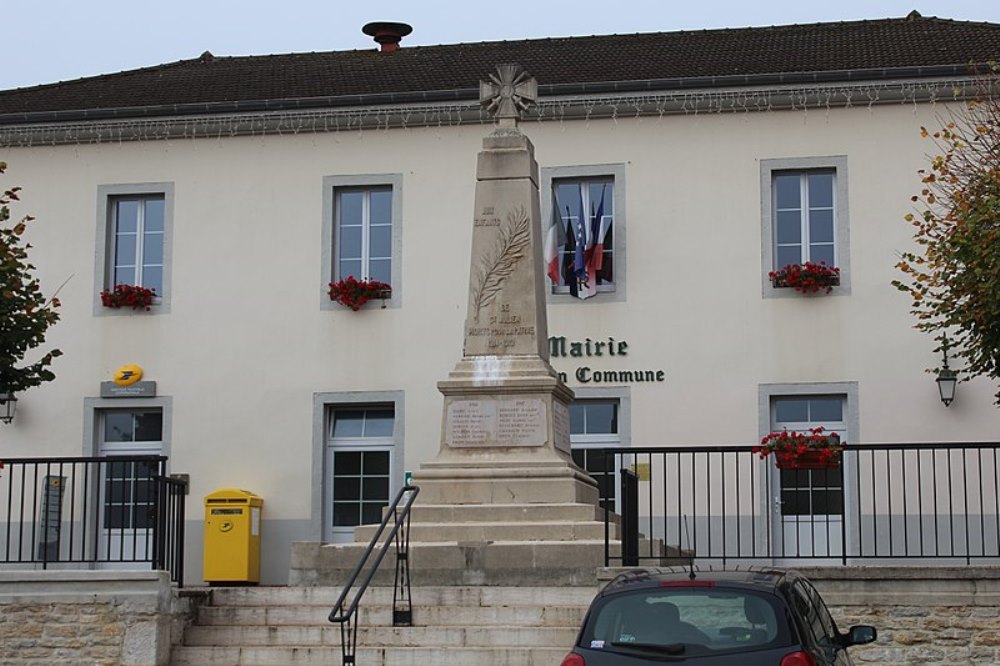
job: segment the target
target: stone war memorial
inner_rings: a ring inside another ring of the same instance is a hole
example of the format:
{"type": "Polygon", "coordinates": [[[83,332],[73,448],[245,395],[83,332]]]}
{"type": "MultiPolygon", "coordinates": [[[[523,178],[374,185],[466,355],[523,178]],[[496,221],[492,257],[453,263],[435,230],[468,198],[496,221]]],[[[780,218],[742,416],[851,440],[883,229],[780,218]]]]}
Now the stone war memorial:
{"type": "MultiPolygon", "coordinates": [[[[412,513],[410,556],[413,583],[417,585],[568,585],[593,583],[604,560],[604,521],[595,481],[571,461],[569,437],[569,405],[574,396],[550,365],[540,219],[538,167],[532,142],[517,126],[521,114],[537,97],[537,83],[517,64],[504,64],[480,86],[480,102],[496,119],[478,157],[467,311],[462,356],[448,376],[437,384],[444,397],[439,455],[416,471],[413,483],[421,488],[412,513]]],[[[294,544],[292,584],[338,584],[358,559],[374,528],[359,527],[353,544],[294,544]]],[[[611,546],[616,556],[620,547],[613,532],[611,546]]]]}

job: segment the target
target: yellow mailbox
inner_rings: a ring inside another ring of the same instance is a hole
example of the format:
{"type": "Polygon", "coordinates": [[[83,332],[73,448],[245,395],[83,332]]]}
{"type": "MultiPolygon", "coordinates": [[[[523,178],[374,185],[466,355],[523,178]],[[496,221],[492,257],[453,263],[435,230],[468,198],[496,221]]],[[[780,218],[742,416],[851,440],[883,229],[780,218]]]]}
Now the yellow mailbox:
{"type": "Polygon", "coordinates": [[[210,584],[225,584],[258,583],[260,579],[260,530],[263,499],[253,493],[239,489],[220,489],[205,497],[205,521],[203,565],[203,579],[210,584]]]}

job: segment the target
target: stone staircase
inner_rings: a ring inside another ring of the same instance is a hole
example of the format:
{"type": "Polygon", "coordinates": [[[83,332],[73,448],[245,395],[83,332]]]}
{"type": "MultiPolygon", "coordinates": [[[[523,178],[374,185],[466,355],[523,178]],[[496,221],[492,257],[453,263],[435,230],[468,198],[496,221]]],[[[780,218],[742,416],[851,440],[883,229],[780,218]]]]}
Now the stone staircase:
{"type": "MultiPolygon", "coordinates": [[[[559,664],[572,645],[587,608],[599,588],[595,587],[413,587],[413,627],[391,627],[392,587],[369,588],[360,605],[356,666],[537,666],[559,664]]],[[[260,588],[212,588],[209,601],[199,609],[195,623],[186,629],[182,645],[174,647],[171,666],[252,666],[341,665],[340,627],[326,620],[340,590],[333,587],[264,587],[260,588]]]]}

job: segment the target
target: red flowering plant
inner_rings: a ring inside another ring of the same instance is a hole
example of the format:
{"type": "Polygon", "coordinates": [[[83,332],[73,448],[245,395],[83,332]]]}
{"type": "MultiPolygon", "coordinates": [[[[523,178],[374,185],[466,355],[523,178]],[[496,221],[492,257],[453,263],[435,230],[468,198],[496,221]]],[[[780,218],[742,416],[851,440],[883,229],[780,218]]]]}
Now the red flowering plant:
{"type": "Polygon", "coordinates": [[[146,288],[138,285],[116,284],[112,290],[103,290],[100,294],[101,300],[104,307],[115,309],[126,307],[135,310],[143,309],[149,312],[156,296],[155,289],[146,288]]]}
{"type": "Polygon", "coordinates": [[[763,459],[773,454],[778,468],[827,468],[839,466],[844,446],[838,434],[834,433],[825,434],[824,427],[816,427],[809,430],[808,434],[800,432],[783,430],[779,432],[771,432],[761,440],[760,446],[753,447],[752,451],[763,459]]]}
{"type": "Polygon", "coordinates": [[[789,264],[778,270],[769,272],[769,277],[774,287],[790,287],[801,293],[816,293],[822,290],[829,294],[833,287],[840,285],[840,269],[835,266],[831,266],[822,261],[818,263],[808,262],[801,264],[789,264]]]}
{"type": "Polygon", "coordinates": [[[357,280],[353,275],[335,282],[330,282],[329,295],[330,299],[357,312],[365,303],[374,298],[382,299],[384,308],[386,299],[391,297],[391,285],[380,281],[367,279],[357,280]]]}

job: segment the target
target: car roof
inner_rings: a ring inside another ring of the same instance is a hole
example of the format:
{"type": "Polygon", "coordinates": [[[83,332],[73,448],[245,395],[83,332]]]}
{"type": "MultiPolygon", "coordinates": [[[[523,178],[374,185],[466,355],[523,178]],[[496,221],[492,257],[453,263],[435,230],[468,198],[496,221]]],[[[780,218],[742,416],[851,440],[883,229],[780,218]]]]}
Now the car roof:
{"type": "Polygon", "coordinates": [[[690,588],[709,587],[752,589],[762,592],[774,593],[778,585],[785,579],[802,577],[798,573],[792,570],[776,568],[751,568],[736,570],[703,570],[675,567],[634,569],[621,572],[604,587],[599,596],[603,596],[640,589],[663,587],[665,583],[674,588],[690,588]]]}

